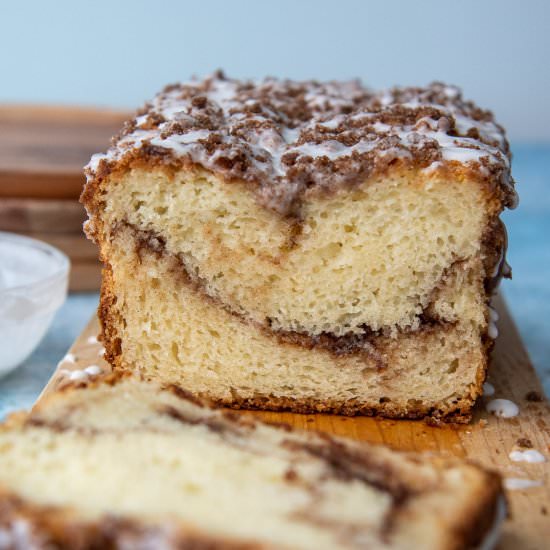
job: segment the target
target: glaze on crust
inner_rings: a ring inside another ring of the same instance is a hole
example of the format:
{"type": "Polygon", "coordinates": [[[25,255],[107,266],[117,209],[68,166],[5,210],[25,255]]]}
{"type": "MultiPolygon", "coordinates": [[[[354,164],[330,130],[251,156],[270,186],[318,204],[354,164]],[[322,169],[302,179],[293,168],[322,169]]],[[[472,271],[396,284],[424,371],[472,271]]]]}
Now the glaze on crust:
{"type": "Polygon", "coordinates": [[[271,79],[257,82],[229,79],[219,72],[203,80],[168,86],[140,111],[135,119],[128,121],[106,154],[95,155],[86,169],[88,184],[83,196],[84,203],[88,202],[95,187],[110,173],[145,164],[173,169],[200,166],[229,181],[236,180],[250,183],[261,204],[286,216],[299,216],[301,198],[307,194],[332,191],[341,186],[352,186],[398,167],[434,172],[450,172],[485,182],[503,206],[515,207],[517,199],[510,173],[510,152],[503,128],[496,123],[492,114],[463,99],[459,88],[436,82],[424,88],[406,87],[374,92],[358,82],[299,82],[271,79]]]}

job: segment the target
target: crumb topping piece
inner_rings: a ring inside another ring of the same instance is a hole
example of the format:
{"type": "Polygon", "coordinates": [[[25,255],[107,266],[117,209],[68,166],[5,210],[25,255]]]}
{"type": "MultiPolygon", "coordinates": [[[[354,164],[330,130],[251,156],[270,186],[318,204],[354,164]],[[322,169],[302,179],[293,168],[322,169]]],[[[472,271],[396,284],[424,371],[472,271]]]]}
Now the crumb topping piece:
{"type": "Polygon", "coordinates": [[[241,180],[255,184],[260,203],[285,215],[294,214],[302,196],[310,190],[329,190],[342,185],[352,185],[385,170],[397,162],[424,170],[433,170],[455,164],[474,170],[477,176],[498,182],[504,206],[514,207],[517,201],[510,173],[510,154],[503,128],[496,123],[492,114],[463,99],[458,87],[435,83],[423,88],[415,87],[395,88],[383,91],[371,91],[358,81],[340,82],[294,81],[269,78],[259,82],[230,79],[219,72],[202,80],[168,86],[140,111],[135,119],[127,122],[107,153],[93,156],[86,170],[89,180],[103,177],[118,165],[139,158],[167,164],[190,164],[202,166],[229,180],[241,180]]]}

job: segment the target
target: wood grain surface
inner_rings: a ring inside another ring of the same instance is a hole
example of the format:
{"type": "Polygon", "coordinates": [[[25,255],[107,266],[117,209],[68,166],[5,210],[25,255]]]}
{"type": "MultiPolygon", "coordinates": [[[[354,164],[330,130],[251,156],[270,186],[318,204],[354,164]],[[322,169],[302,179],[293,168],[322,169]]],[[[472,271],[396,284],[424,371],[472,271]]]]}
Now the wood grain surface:
{"type": "Polygon", "coordinates": [[[72,261],[69,279],[69,288],[71,292],[96,291],[99,289],[101,282],[101,277],[102,267],[99,261],[72,261]]]}
{"type": "MultiPolygon", "coordinates": [[[[518,478],[533,480],[539,485],[528,489],[508,491],[510,514],[504,525],[502,538],[498,548],[502,550],[541,550],[550,548],[550,432],[550,406],[546,400],[537,401],[536,397],[543,395],[541,386],[517,331],[503,301],[497,297],[494,303],[500,314],[499,327],[500,334],[494,352],[488,379],[495,387],[495,395],[491,398],[484,397],[478,403],[472,423],[465,426],[450,425],[441,427],[431,427],[421,421],[397,421],[359,417],[354,418],[320,414],[310,415],[267,412],[242,412],[271,421],[284,422],[303,429],[314,429],[358,440],[384,444],[398,450],[433,452],[467,458],[499,471],[505,479],[518,478]],[[511,462],[508,454],[517,448],[519,438],[528,439],[535,448],[547,457],[547,462],[533,464],[522,462],[511,462]],[[493,398],[505,398],[514,401],[520,408],[519,416],[510,419],[498,418],[487,413],[484,405],[493,398]]],[[[99,331],[98,319],[94,317],[69,351],[75,356],[75,362],[62,361],[42,395],[47,394],[66,381],[69,372],[95,364],[108,371],[109,367],[102,357],[102,347],[96,337],[99,331]]]]}
{"type": "Polygon", "coordinates": [[[2,105],[0,109],[0,197],[12,197],[63,199],[78,199],[84,182],[83,167],[94,153],[106,150],[110,143],[110,138],[120,130],[128,114],[109,110],[64,107],[21,105],[2,105]]]}
{"type": "Polygon", "coordinates": [[[84,207],[76,199],[68,200],[49,200],[13,198],[1,197],[0,202],[0,231],[27,233],[75,234],[82,235],[82,227],[87,216],[84,207]]]}

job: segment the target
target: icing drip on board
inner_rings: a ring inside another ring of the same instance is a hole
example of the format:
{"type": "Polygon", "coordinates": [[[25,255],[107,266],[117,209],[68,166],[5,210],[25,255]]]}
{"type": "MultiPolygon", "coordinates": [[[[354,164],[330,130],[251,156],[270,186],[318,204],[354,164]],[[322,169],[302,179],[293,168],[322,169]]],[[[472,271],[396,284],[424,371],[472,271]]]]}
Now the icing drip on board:
{"type": "Polygon", "coordinates": [[[69,370],[65,369],[61,369],[59,372],[70,380],[73,381],[84,381],[99,375],[103,372],[103,369],[97,365],[91,365],[83,369],[69,370]]]}
{"type": "Polygon", "coordinates": [[[487,403],[486,407],[486,411],[498,417],[505,418],[511,418],[517,416],[519,413],[519,407],[513,402],[509,400],[505,399],[493,399],[487,403]]]}
{"type": "Polygon", "coordinates": [[[516,450],[509,453],[509,459],[515,462],[540,463],[547,461],[544,455],[538,451],[534,449],[529,449],[525,450],[516,450]]]}
{"type": "Polygon", "coordinates": [[[504,487],[508,490],[522,490],[539,487],[543,486],[542,481],[538,480],[534,480],[523,478],[504,478],[504,487]]]}

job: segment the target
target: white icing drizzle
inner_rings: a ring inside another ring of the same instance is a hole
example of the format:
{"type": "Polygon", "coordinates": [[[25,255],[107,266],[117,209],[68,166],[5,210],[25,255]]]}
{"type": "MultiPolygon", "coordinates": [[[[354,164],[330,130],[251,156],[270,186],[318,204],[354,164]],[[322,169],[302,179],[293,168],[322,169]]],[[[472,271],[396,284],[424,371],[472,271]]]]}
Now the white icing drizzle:
{"type": "Polygon", "coordinates": [[[87,375],[94,376],[101,374],[102,370],[98,365],[90,365],[84,369],[84,371],[87,375]]]}
{"type": "Polygon", "coordinates": [[[489,382],[485,382],[483,385],[483,395],[490,397],[494,395],[495,393],[495,389],[493,385],[489,382]]]}
{"type": "Polygon", "coordinates": [[[537,450],[533,449],[528,449],[526,450],[515,450],[509,453],[509,457],[512,461],[516,462],[539,463],[546,462],[545,456],[537,450]]]}
{"type": "MultiPolygon", "coordinates": [[[[213,76],[205,79],[208,88],[201,88],[204,82],[192,82],[163,91],[152,100],[149,112],[136,118],[136,126],[129,134],[125,135],[105,154],[94,155],[86,169],[88,179],[93,178],[101,160],[119,160],[127,153],[142,147],[146,142],[215,171],[219,170],[218,159],[234,154],[233,146],[266,178],[286,179],[288,167],[281,161],[284,155],[293,154],[300,158],[327,158],[331,161],[363,154],[377,149],[376,155],[390,159],[410,156],[412,151],[436,142],[442,158],[425,169],[430,172],[449,161],[467,165],[474,163],[479,171],[486,171],[486,163],[503,167],[502,182],[511,194],[515,193],[510,175],[506,141],[502,129],[491,119],[480,121],[471,104],[462,100],[460,89],[435,83],[424,89],[397,88],[374,93],[357,81],[334,83],[307,82],[304,99],[312,114],[306,121],[290,121],[281,106],[288,98],[289,83],[272,79],[248,82],[256,94],[265,93],[269,99],[258,111],[244,113],[242,108],[254,106],[259,97],[243,95],[243,82],[213,76]],[[402,109],[432,108],[441,114],[437,121],[426,115],[412,123],[385,124],[379,121],[380,107],[389,112],[396,106],[402,109]],[[322,127],[340,138],[350,131],[352,121],[374,127],[351,146],[335,139],[298,141],[302,137],[322,127]],[[220,123],[215,130],[196,128],[197,112],[191,100],[203,95],[220,123]],[[204,143],[215,131],[228,149],[219,148],[207,151],[204,143]],[[160,115],[163,119],[155,129],[148,125],[148,114],[160,115]],[[256,123],[252,131],[242,132],[242,122],[256,123]],[[173,123],[183,125],[179,131],[171,131],[173,123]],[[339,114],[341,108],[351,109],[350,114],[339,114]],[[196,91],[190,95],[182,94],[182,89],[196,91]]],[[[291,187],[299,182],[286,181],[291,187]]]]}
{"type": "Polygon", "coordinates": [[[98,351],[98,356],[102,357],[105,353],[105,351],[106,351],[104,347],[101,347],[98,351]]]}
{"type": "Polygon", "coordinates": [[[91,365],[82,369],[72,370],[62,369],[58,372],[67,378],[72,381],[82,381],[91,378],[95,377],[103,372],[102,368],[97,365],[91,365]]]}
{"type": "Polygon", "coordinates": [[[61,363],[75,363],[76,361],[76,357],[75,355],[71,353],[68,353],[62,358],[61,363]]]}
{"type": "Polygon", "coordinates": [[[542,481],[538,480],[534,480],[523,478],[504,478],[504,487],[508,490],[521,490],[543,486],[542,481]]]}
{"type": "Polygon", "coordinates": [[[90,336],[89,338],[88,336],[87,343],[90,344],[95,344],[99,343],[97,336],[90,336]]]}
{"type": "Polygon", "coordinates": [[[509,400],[505,399],[493,399],[486,404],[486,410],[490,413],[496,416],[503,418],[511,418],[517,416],[519,413],[519,407],[513,402],[509,400]]]}
{"type": "Polygon", "coordinates": [[[69,379],[75,381],[87,379],[88,377],[87,373],[83,370],[73,370],[75,371],[71,371],[68,375],[69,379]]]}

